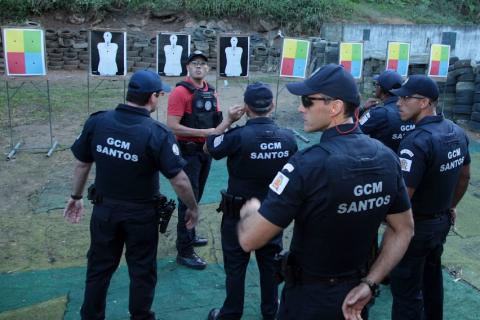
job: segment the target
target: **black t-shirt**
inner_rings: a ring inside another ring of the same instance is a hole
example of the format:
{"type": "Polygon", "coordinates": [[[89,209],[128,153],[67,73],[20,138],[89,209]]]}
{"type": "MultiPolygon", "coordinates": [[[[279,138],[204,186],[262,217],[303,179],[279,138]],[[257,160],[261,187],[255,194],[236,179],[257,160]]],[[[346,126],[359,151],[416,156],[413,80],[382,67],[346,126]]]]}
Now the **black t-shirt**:
{"type": "Polygon", "coordinates": [[[390,97],[384,101],[383,106],[373,108],[365,113],[360,120],[360,127],[363,132],[371,137],[380,141],[390,148],[395,152],[397,152],[400,142],[405,135],[410,131],[414,129],[415,127],[414,123],[410,121],[402,121],[400,117],[397,105],[398,97],[390,97]]]}
{"type": "Polygon", "coordinates": [[[247,198],[255,197],[261,200],[265,197],[268,190],[268,186],[275,175],[297,150],[296,140],[293,134],[290,130],[280,128],[274,123],[272,119],[265,117],[261,117],[248,120],[245,126],[233,129],[224,134],[215,136],[211,136],[207,138],[207,148],[212,157],[217,160],[228,156],[227,164],[229,176],[227,193],[234,195],[241,196],[247,198]]]}
{"type": "MultiPolygon", "coordinates": [[[[401,213],[409,209],[410,204],[401,173],[398,157],[389,149],[380,142],[365,135],[358,128],[347,134],[340,134],[334,127],[323,132],[320,143],[295,154],[277,175],[270,185],[270,190],[259,211],[267,220],[283,228],[287,227],[295,219],[293,235],[290,250],[292,258],[306,274],[318,276],[338,276],[359,271],[365,264],[380,224],[387,214],[401,213]]],[[[339,125],[339,131],[345,132],[352,129],[352,125],[339,125]]]]}
{"type": "Polygon", "coordinates": [[[407,187],[415,189],[411,202],[414,216],[427,216],[440,213],[451,208],[455,188],[460,175],[461,166],[470,164],[471,159],[468,148],[469,141],[464,131],[454,123],[440,115],[428,116],[417,123],[415,130],[402,140],[398,153],[400,158],[404,180],[407,187]]]}
{"type": "Polygon", "coordinates": [[[175,138],[168,128],[151,118],[148,110],[120,104],[116,109],[92,114],[85,124],[82,132],[70,149],[78,160],[88,163],[96,162],[96,173],[95,184],[98,193],[110,198],[125,200],[149,200],[159,192],[159,171],[167,178],[174,178],[183,168],[185,162],[181,156],[175,138]]]}

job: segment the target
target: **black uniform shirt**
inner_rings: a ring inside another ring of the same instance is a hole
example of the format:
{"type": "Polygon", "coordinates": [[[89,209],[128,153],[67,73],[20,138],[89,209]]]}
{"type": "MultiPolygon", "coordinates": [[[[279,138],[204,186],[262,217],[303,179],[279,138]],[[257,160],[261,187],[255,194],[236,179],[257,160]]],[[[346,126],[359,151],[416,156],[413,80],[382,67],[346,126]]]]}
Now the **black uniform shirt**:
{"type": "Polygon", "coordinates": [[[149,200],[159,192],[159,171],[167,178],[172,178],[180,172],[185,164],[173,135],[168,128],[151,118],[148,110],[121,104],[114,110],[94,113],[86,122],[82,132],[70,149],[78,160],[88,163],[96,162],[96,174],[95,183],[97,191],[104,196],[124,200],[149,200]]]}
{"type": "Polygon", "coordinates": [[[441,115],[425,117],[416,125],[416,129],[409,134],[401,143],[398,151],[406,186],[415,189],[412,199],[412,209],[415,216],[437,214],[449,209],[452,204],[454,190],[460,174],[461,167],[470,163],[470,155],[468,149],[468,138],[463,130],[455,124],[441,115]]]}
{"type": "Polygon", "coordinates": [[[207,148],[212,157],[217,160],[228,156],[227,164],[229,176],[227,193],[234,195],[241,196],[248,198],[255,197],[261,200],[265,197],[268,190],[268,185],[276,174],[288,160],[297,150],[296,140],[293,134],[290,130],[279,128],[269,117],[261,117],[248,120],[245,126],[233,129],[222,135],[207,137],[207,148]]]}
{"type": "MultiPolygon", "coordinates": [[[[283,228],[287,227],[294,218],[295,224],[290,250],[295,263],[301,267],[305,273],[318,276],[336,276],[358,272],[365,264],[380,223],[385,218],[386,214],[399,213],[410,209],[410,204],[401,173],[398,157],[382,143],[363,134],[358,128],[348,134],[339,134],[335,128],[330,128],[323,133],[320,143],[296,153],[277,175],[270,185],[270,190],[259,211],[269,221],[283,228]]],[[[342,133],[352,128],[352,124],[338,126],[342,133]]]]}
{"type": "Polygon", "coordinates": [[[388,98],[384,101],[383,106],[373,108],[365,113],[360,120],[360,127],[363,132],[380,141],[390,148],[395,152],[397,152],[401,139],[410,131],[414,129],[415,127],[414,123],[410,121],[402,121],[400,117],[397,105],[398,97],[394,96],[388,98]]]}

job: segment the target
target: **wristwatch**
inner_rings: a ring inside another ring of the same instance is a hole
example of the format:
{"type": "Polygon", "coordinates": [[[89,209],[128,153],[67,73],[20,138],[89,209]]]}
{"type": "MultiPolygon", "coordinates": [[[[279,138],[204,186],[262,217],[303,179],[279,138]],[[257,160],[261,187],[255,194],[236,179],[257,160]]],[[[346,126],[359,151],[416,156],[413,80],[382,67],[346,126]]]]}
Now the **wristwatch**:
{"type": "Polygon", "coordinates": [[[371,290],[372,296],[377,297],[379,294],[379,285],[373,281],[365,277],[360,280],[362,284],[363,283],[366,284],[369,288],[371,290]]]}
{"type": "Polygon", "coordinates": [[[83,199],[83,195],[75,195],[71,194],[71,198],[74,200],[79,200],[83,199]]]}

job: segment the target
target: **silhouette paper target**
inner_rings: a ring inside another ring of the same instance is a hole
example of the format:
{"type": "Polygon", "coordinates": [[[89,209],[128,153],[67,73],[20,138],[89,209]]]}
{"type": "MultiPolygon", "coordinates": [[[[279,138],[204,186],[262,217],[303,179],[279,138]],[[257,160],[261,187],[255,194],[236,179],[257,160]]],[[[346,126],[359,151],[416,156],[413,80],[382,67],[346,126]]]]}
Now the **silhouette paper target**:
{"type": "Polygon", "coordinates": [[[162,76],[187,76],[186,62],[190,53],[190,35],[177,33],[161,33],[157,35],[157,72],[162,76]]]}
{"type": "Polygon", "coordinates": [[[235,35],[220,35],[218,42],[218,71],[220,77],[248,77],[249,62],[250,38],[249,36],[235,35]]]}
{"type": "Polygon", "coordinates": [[[126,76],[126,32],[105,30],[105,31],[96,30],[90,32],[90,75],[111,76],[126,76]]]}

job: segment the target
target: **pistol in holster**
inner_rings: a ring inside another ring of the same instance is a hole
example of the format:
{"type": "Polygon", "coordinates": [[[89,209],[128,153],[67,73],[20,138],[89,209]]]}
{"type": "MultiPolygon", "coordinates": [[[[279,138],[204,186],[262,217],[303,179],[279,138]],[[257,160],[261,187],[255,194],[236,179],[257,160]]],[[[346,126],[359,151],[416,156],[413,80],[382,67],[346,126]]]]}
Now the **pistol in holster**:
{"type": "Polygon", "coordinates": [[[244,204],[245,204],[246,200],[244,197],[232,195],[227,193],[226,190],[221,190],[221,201],[219,207],[220,208],[216,208],[217,212],[222,212],[226,215],[233,216],[231,217],[239,218],[240,216],[240,210],[244,204]]]}
{"type": "Polygon", "coordinates": [[[291,287],[295,285],[299,281],[300,277],[300,268],[293,263],[292,258],[288,250],[282,250],[281,252],[276,254],[274,258],[274,278],[277,284],[281,284],[285,280],[285,287],[291,287]]]}
{"type": "Polygon", "coordinates": [[[176,207],[176,202],[172,199],[168,200],[165,196],[160,194],[154,197],[154,207],[156,211],[159,223],[159,232],[163,234],[167,229],[169,221],[176,207]]]}
{"type": "Polygon", "coordinates": [[[103,199],[102,195],[98,193],[96,189],[95,184],[92,184],[88,187],[87,192],[87,199],[91,201],[92,204],[96,205],[101,204],[103,199]]]}

